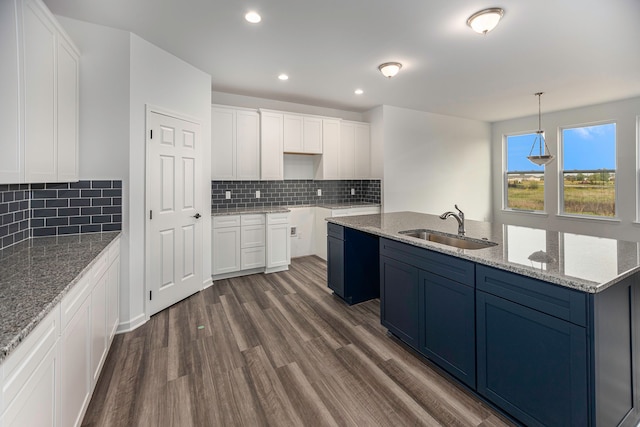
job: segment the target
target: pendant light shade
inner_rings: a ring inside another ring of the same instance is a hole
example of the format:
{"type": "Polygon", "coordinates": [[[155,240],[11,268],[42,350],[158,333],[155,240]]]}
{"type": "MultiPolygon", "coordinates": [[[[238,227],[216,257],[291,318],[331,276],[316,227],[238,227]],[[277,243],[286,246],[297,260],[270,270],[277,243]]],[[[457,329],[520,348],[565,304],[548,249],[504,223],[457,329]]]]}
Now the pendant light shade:
{"type": "Polygon", "coordinates": [[[543,92],[539,92],[534,95],[538,97],[539,104],[538,127],[536,134],[528,158],[531,162],[539,166],[547,165],[553,161],[555,157],[551,154],[544,138],[544,132],[541,128],[541,116],[540,99],[543,92]],[[537,155],[533,153],[537,151],[537,155]]]}

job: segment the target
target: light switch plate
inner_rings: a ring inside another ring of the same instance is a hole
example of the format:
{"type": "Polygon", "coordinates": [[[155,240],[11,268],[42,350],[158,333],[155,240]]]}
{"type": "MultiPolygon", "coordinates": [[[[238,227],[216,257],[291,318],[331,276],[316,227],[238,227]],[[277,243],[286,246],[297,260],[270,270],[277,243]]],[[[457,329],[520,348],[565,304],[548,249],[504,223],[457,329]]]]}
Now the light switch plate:
{"type": "Polygon", "coordinates": [[[260,194],[260,190],[256,190],[255,193],[255,197],[259,199],[261,197],[260,194]]]}
{"type": "Polygon", "coordinates": [[[231,199],[231,191],[227,190],[226,192],[225,190],[225,199],[231,199]]]}

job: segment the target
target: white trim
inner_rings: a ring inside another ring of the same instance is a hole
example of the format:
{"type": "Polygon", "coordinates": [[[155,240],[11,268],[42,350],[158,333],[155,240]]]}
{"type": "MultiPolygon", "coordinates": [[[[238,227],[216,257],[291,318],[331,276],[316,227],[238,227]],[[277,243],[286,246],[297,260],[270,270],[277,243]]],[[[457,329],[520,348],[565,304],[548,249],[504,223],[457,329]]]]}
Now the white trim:
{"type": "Polygon", "coordinates": [[[582,215],[568,214],[562,213],[555,216],[560,219],[567,220],[585,220],[586,222],[590,222],[594,221],[599,222],[622,223],[621,219],[618,217],[611,217],[588,215],[582,215]]]}
{"type": "Polygon", "coordinates": [[[204,280],[202,288],[203,290],[213,285],[213,281],[211,276],[207,278],[209,279],[204,280]]]}
{"type": "Polygon", "coordinates": [[[533,211],[523,210],[511,209],[507,208],[502,210],[502,214],[503,213],[510,215],[512,214],[519,215],[530,215],[540,217],[547,217],[550,215],[545,211],[533,211]]]}
{"type": "Polygon", "coordinates": [[[148,318],[145,313],[140,313],[139,315],[126,322],[123,322],[118,325],[116,332],[118,334],[129,332],[134,330],[141,326],[147,322],[148,318]]]}

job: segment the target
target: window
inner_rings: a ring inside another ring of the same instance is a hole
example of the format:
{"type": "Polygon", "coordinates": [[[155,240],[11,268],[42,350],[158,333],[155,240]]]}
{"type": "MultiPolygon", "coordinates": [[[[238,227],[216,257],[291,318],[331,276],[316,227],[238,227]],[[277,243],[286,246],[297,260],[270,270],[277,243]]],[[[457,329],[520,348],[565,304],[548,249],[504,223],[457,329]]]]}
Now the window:
{"type": "Polygon", "coordinates": [[[561,178],[562,212],[566,214],[606,217],[615,217],[616,182],[616,123],[610,123],[599,125],[562,129],[562,163],[561,178]]]}
{"type": "Polygon", "coordinates": [[[506,191],[505,198],[505,207],[509,209],[531,211],[544,211],[544,167],[533,164],[527,158],[536,135],[534,132],[530,134],[512,135],[506,136],[506,158],[505,187],[506,191]]]}

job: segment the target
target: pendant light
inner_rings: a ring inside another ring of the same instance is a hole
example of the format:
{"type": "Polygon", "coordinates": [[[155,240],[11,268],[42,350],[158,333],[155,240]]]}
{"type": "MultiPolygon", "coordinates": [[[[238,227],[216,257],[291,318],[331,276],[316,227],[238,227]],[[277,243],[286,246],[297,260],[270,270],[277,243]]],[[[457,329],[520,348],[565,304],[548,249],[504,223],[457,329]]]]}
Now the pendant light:
{"type": "Polygon", "coordinates": [[[538,119],[538,129],[536,132],[536,136],[533,142],[529,155],[527,158],[533,163],[540,166],[546,165],[552,162],[555,157],[551,154],[544,138],[544,132],[541,128],[541,116],[540,99],[543,92],[539,92],[534,95],[538,97],[539,108],[538,119]],[[536,144],[538,145],[538,154],[533,154],[536,144]]]}

